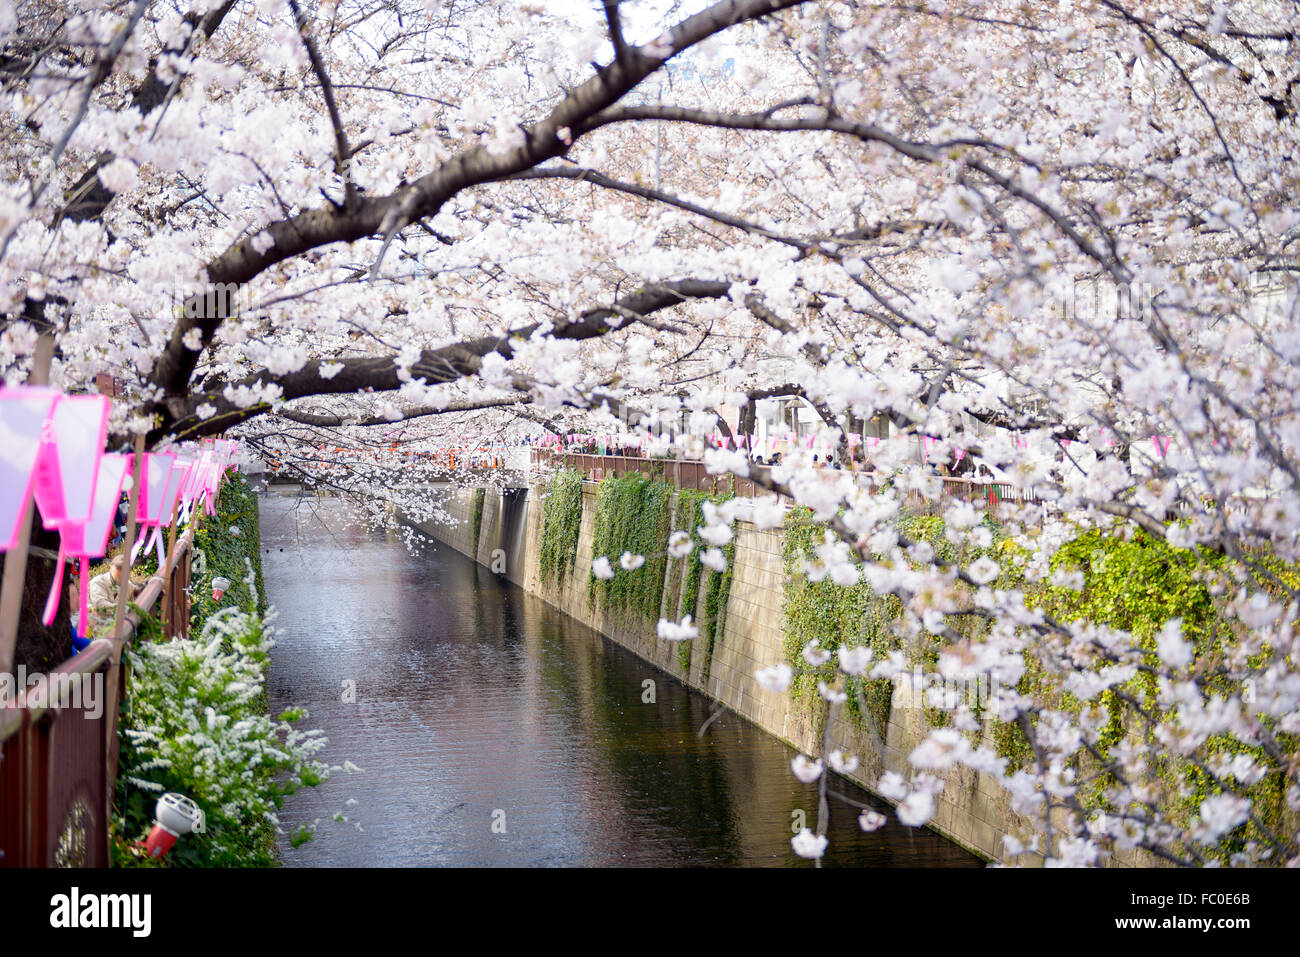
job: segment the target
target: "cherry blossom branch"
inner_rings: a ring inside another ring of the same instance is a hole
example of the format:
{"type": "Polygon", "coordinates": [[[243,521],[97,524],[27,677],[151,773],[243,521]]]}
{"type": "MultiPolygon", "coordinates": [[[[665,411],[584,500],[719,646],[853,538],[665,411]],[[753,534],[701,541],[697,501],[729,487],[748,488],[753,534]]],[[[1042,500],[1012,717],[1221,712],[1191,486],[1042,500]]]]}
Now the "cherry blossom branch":
{"type": "MultiPolygon", "coordinates": [[[[626,57],[597,70],[597,74],[566,95],[544,119],[520,131],[522,143],[498,152],[481,145],[458,154],[415,181],[384,197],[359,197],[349,209],[311,209],[269,225],[251,239],[241,239],[207,264],[207,275],[212,284],[246,284],[269,267],[320,246],[378,236],[383,240],[370,272],[376,276],[385,251],[397,233],[415,220],[435,215],[451,197],[474,185],[506,179],[565,153],[592,117],[607,109],[676,54],[736,24],[799,5],[807,0],[723,0],[680,22],[650,46],[628,49],[626,57]]],[[[163,432],[179,413],[178,404],[196,366],[199,354],[185,345],[191,330],[198,329],[201,347],[206,348],[229,313],[222,305],[210,310],[202,295],[186,303],[185,318],[178,321],[149,378],[169,397],[154,410],[161,415],[163,432]]]]}
{"type": "Polygon", "coordinates": [[[566,179],[590,183],[603,188],[628,194],[674,207],[750,234],[781,243],[806,252],[815,246],[814,242],[782,234],[747,220],[705,207],[660,190],[616,180],[597,171],[581,167],[540,167],[516,175],[510,178],[515,181],[538,179],[566,179]]]}
{"type": "MultiPolygon", "coordinates": [[[[502,336],[488,336],[423,351],[409,370],[408,378],[421,378],[428,384],[448,383],[478,373],[484,357],[494,352],[508,360],[515,354],[512,342],[544,335],[554,338],[578,341],[600,337],[624,326],[627,314],[645,316],[694,299],[727,297],[732,285],[723,281],[688,279],[648,285],[619,299],[613,306],[589,309],[573,321],[559,325],[539,322],[515,329],[502,336]]],[[[286,401],[316,395],[334,395],[367,391],[396,391],[405,383],[392,355],[309,362],[296,372],[274,378],[278,397],[286,401]]],[[[220,393],[229,390],[254,389],[266,382],[264,375],[254,374],[200,396],[192,395],[168,401],[169,418],[150,433],[154,443],[167,435],[192,437],[221,432],[236,423],[271,410],[269,403],[251,403],[242,408],[220,393]],[[206,402],[215,412],[206,419],[197,410],[206,402]]]]}
{"type": "Polygon", "coordinates": [[[351,173],[352,152],[349,147],[346,134],[336,101],[333,88],[311,31],[309,21],[295,0],[287,0],[300,38],[308,54],[310,65],[318,81],[335,137],[335,169],[345,186],[345,209],[354,209],[359,194],[351,173]]]}

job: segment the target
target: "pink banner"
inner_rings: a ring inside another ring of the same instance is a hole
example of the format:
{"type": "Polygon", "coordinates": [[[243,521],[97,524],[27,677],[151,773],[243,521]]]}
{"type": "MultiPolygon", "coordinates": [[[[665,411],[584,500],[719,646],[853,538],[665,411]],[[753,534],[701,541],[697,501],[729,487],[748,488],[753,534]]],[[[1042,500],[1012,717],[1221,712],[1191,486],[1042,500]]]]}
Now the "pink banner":
{"type": "Polygon", "coordinates": [[[66,521],[83,522],[90,517],[95,481],[104,449],[109,413],[109,400],[103,396],[60,396],[55,403],[42,435],[34,492],[46,529],[54,529],[66,521]]]}
{"type": "Polygon", "coordinates": [[[0,388],[0,553],[15,547],[32,493],[35,480],[43,429],[58,395],[57,390],[42,388],[0,388]]]}

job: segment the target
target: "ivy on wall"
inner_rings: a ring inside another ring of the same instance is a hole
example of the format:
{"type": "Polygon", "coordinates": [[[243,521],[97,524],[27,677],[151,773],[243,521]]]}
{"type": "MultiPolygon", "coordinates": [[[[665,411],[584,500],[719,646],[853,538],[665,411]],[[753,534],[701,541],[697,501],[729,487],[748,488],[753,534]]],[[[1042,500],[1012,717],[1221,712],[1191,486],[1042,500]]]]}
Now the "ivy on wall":
{"type": "MultiPolygon", "coordinates": [[[[685,563],[685,576],[675,617],[678,621],[688,613],[694,622],[699,622],[699,596],[704,567],[700,559],[700,553],[697,547],[686,558],[674,560],[685,563]]],[[[694,537],[695,531],[704,524],[702,505],[709,495],[691,488],[678,491],[677,504],[676,530],[686,531],[694,537]]],[[[683,674],[689,674],[694,647],[693,639],[679,642],[677,650],[677,660],[683,674]]]]}
{"type": "MultiPolygon", "coordinates": [[[[716,638],[723,631],[734,568],[734,540],[721,548],[727,566],[723,572],[717,572],[705,566],[701,560],[702,546],[697,545],[686,558],[673,561],[686,563],[684,584],[681,589],[676,616],[691,615],[699,630],[700,639],[683,641],[678,644],[677,660],[683,674],[688,674],[697,641],[703,656],[700,679],[702,684],[707,683],[711,668],[713,650],[716,638]]],[[[703,503],[707,501],[720,504],[733,496],[726,493],[712,494],[692,489],[682,489],[677,494],[675,529],[693,534],[704,525],[703,503]]],[[[669,575],[680,574],[670,563],[669,575]]]]}
{"type": "MultiPolygon", "coordinates": [[[[1236,591],[1219,556],[1197,549],[1177,548],[1140,530],[1127,537],[1091,530],[1061,547],[1052,558],[1053,570],[1081,572],[1084,581],[1080,590],[1043,584],[1027,591],[1026,601],[1064,621],[1084,619],[1129,632],[1145,653],[1144,664],[1157,665],[1156,636],[1170,619],[1181,619],[1182,637],[1193,644],[1200,684],[1207,694],[1236,695],[1241,689],[1226,684],[1217,666],[1236,649],[1236,637],[1216,608],[1215,591],[1236,591]]],[[[1245,822],[1208,852],[1224,864],[1247,842],[1263,838],[1260,826],[1273,830],[1289,827],[1284,799],[1286,771],[1261,747],[1247,747],[1228,735],[1212,735],[1197,751],[1195,761],[1177,757],[1145,733],[1145,726],[1114,690],[1107,690],[1096,700],[1108,717],[1096,746],[1100,756],[1095,767],[1088,768],[1079,797],[1085,808],[1114,808],[1118,785],[1110,763],[1113,749],[1123,738],[1136,739],[1150,748],[1150,768],[1165,787],[1161,798],[1174,820],[1191,821],[1203,801],[1223,790],[1205,766],[1216,757],[1246,755],[1265,771],[1259,782],[1242,789],[1252,801],[1257,819],[1245,822]]],[[[1120,688],[1148,711],[1161,712],[1155,675],[1142,671],[1120,688]]],[[[1269,556],[1253,557],[1276,578],[1277,592],[1300,585],[1300,571],[1269,556]]],[[[1038,682],[1038,692],[1063,709],[1088,706],[1065,692],[1053,693],[1042,676],[1026,676],[1038,682]]],[[[1295,735],[1275,734],[1282,753],[1294,753],[1298,743],[1295,735]]],[[[1260,722],[1267,727],[1274,721],[1261,715],[1260,722]]],[[[1017,744],[1029,750],[1022,733],[1017,744]]]]}
{"type": "MultiPolygon", "coordinates": [[[[793,699],[820,731],[829,711],[818,690],[818,682],[833,683],[839,666],[835,653],[842,647],[869,646],[876,662],[896,651],[905,650],[910,663],[932,674],[945,641],[935,636],[922,633],[905,646],[893,626],[904,610],[896,595],[878,595],[864,582],[847,589],[828,580],[810,581],[803,572],[804,565],[828,532],[824,525],[813,520],[811,509],[795,508],[787,514],[783,553],[785,565],[783,647],[785,660],[795,671],[790,690],[793,699]],[[813,667],[801,656],[806,644],[816,640],[820,649],[833,653],[825,665],[813,667]]],[[[989,522],[991,542],[987,548],[960,547],[948,539],[942,517],[926,514],[906,514],[898,520],[898,532],[911,541],[929,543],[939,562],[966,563],[987,552],[1002,554],[1011,543],[1001,537],[995,523],[989,522]]],[[[845,683],[847,716],[856,728],[886,737],[894,687],[891,679],[850,676],[845,683]]],[[[966,617],[952,619],[948,624],[961,636],[976,639],[987,624],[979,619],[966,617]]],[[[1006,588],[1023,576],[1011,561],[1002,561],[1003,573],[996,586],[1006,588]]],[[[932,726],[946,725],[951,718],[944,709],[926,706],[926,716],[932,726]]]]}
{"type": "MultiPolygon", "coordinates": [[[[733,573],[734,545],[730,543],[722,549],[728,567],[717,573],[701,564],[699,547],[683,560],[667,556],[668,535],[674,529],[692,532],[703,524],[703,502],[724,502],[730,495],[675,488],[658,477],[637,472],[620,477],[607,477],[598,485],[593,523],[592,555],[608,557],[616,573],[613,579],[589,578],[588,593],[590,600],[602,599],[605,607],[637,620],[656,624],[662,614],[673,619],[689,613],[699,626],[700,639],[678,643],[677,660],[683,674],[689,673],[694,647],[698,643],[703,653],[702,680],[707,681],[714,643],[724,626],[733,573]],[[630,573],[618,566],[623,552],[645,557],[645,564],[630,573]]],[[[574,568],[581,530],[583,473],[571,469],[555,473],[547,484],[543,504],[539,568],[543,581],[559,581],[574,568]]]]}
{"type": "MultiPolygon", "coordinates": [[[[1216,607],[1216,593],[1233,594],[1237,585],[1228,578],[1222,558],[1196,549],[1181,549],[1140,531],[1125,536],[1090,530],[1055,550],[1051,571],[1079,573],[1072,588],[1046,578],[1028,582],[1024,573],[1026,552],[991,519],[985,519],[989,533],[984,547],[949,542],[940,516],[912,515],[900,519],[899,531],[911,540],[929,542],[941,562],[967,564],[987,553],[999,563],[998,589],[1021,589],[1027,606],[1039,608],[1061,621],[1086,620],[1130,633],[1149,666],[1157,665],[1157,634],[1172,619],[1180,619],[1183,638],[1194,645],[1200,684],[1208,694],[1235,695],[1240,689],[1222,686],[1217,664],[1236,649],[1236,638],[1216,607]]],[[[1246,755],[1264,772],[1255,784],[1243,789],[1254,802],[1258,820],[1249,820],[1207,853],[1224,864],[1247,843],[1295,826],[1295,815],[1285,805],[1285,770],[1260,747],[1246,747],[1227,735],[1211,736],[1189,761],[1150,738],[1126,696],[1146,711],[1161,712],[1156,677],[1148,670],[1086,702],[1063,690],[1060,676],[1045,672],[1041,657],[1026,652],[1026,670],[1016,690],[1049,709],[1093,710],[1100,728],[1093,756],[1084,756],[1075,769],[1082,807],[1122,814],[1129,799],[1114,773],[1113,752],[1122,740],[1147,749],[1148,778],[1175,821],[1191,823],[1203,801],[1223,790],[1209,767],[1216,758],[1246,755]]],[[[895,597],[874,595],[865,583],[846,590],[828,581],[811,582],[802,574],[803,564],[824,533],[807,510],[795,510],[786,518],[785,659],[796,671],[790,694],[816,720],[825,721],[826,706],[817,692],[817,682],[833,680],[836,661],[814,668],[804,661],[801,650],[812,639],[829,652],[845,645],[870,645],[876,660],[900,649],[931,673],[945,640],[925,633],[903,643],[890,625],[903,611],[895,597]]],[[[856,678],[849,680],[847,712],[862,726],[865,716],[882,733],[889,716],[892,687],[888,681],[856,678]]],[[[993,747],[1012,772],[1033,762],[1033,749],[1022,725],[990,719],[987,725],[993,747]]],[[[1300,588],[1300,571],[1266,555],[1252,557],[1277,580],[1275,600],[1288,588],[1300,588]]],[[[977,616],[950,616],[946,624],[963,639],[979,640],[990,624],[977,616]]],[[[1272,728],[1282,753],[1293,753],[1298,742],[1272,728]]],[[[926,707],[931,725],[948,721],[945,710],[926,707]]]]}
{"type": "Polygon", "coordinates": [[[481,532],[482,520],[485,495],[485,488],[475,488],[473,495],[472,520],[473,538],[472,555],[477,556],[481,532]]]}
{"type": "Polygon", "coordinates": [[[193,589],[191,596],[191,628],[196,634],[218,609],[236,606],[247,612],[265,613],[265,597],[261,585],[262,575],[258,500],[242,473],[229,473],[221,485],[215,515],[202,515],[194,537],[191,570],[193,589]],[[211,580],[217,577],[226,577],[232,584],[219,602],[212,599],[211,580]],[[246,560],[253,565],[256,597],[246,580],[248,574],[246,560]]]}
{"type": "Polygon", "coordinates": [[[577,552],[582,522],[583,500],[583,472],[564,468],[554,473],[547,484],[542,505],[542,524],[539,554],[539,568],[542,579],[547,582],[560,582],[572,571],[577,552]]]}
{"type": "Polygon", "coordinates": [[[715,639],[724,629],[729,596],[733,578],[735,549],[734,540],[721,547],[726,564],[723,571],[708,569],[708,580],[705,590],[705,607],[700,629],[704,657],[701,670],[701,683],[706,685],[710,674],[715,639]]]}
{"type": "Polygon", "coordinates": [[[666,567],[666,552],[674,488],[670,485],[636,472],[620,477],[608,477],[600,483],[597,493],[592,550],[593,557],[607,556],[617,572],[613,579],[601,579],[591,576],[589,580],[589,595],[593,600],[599,595],[604,601],[605,607],[651,622],[658,622],[663,592],[666,567]],[[644,556],[646,563],[633,572],[626,572],[617,566],[623,552],[644,556]]]}
{"type": "MultiPolygon", "coordinates": [[[[873,659],[883,658],[900,645],[891,625],[901,612],[901,603],[893,595],[877,596],[865,582],[846,589],[828,580],[810,581],[803,573],[803,563],[823,538],[825,527],[812,519],[811,509],[797,508],[787,513],[783,549],[785,569],[783,639],[784,657],[795,673],[789,692],[805,714],[812,718],[820,734],[829,711],[817,688],[819,681],[832,682],[839,666],[835,653],[842,647],[869,646],[873,651],[873,659]],[[832,652],[832,659],[822,666],[810,666],[801,653],[814,640],[822,650],[832,652]]],[[[889,678],[873,679],[861,676],[849,678],[846,688],[846,713],[857,727],[885,736],[891,706],[893,686],[889,678]]]]}

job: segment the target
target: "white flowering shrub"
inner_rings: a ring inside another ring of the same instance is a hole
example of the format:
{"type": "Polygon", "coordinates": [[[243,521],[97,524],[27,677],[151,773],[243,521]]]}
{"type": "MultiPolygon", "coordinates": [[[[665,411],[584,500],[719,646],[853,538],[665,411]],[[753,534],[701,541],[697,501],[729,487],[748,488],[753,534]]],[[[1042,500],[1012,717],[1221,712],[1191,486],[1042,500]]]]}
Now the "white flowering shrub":
{"type": "MultiPolygon", "coordinates": [[[[132,680],[120,727],[122,747],[114,825],[116,864],[146,860],[134,844],[148,834],[157,797],[170,790],[193,798],[206,815],[206,832],[185,837],[167,854],[166,863],[184,866],[265,866],[275,863],[275,834],[279,831],[277,814],[285,798],[302,787],[318,785],[335,769],[316,758],[327,741],[322,732],[300,730],[294,726],[307,712],[293,708],[274,718],[265,713],[265,685],[273,612],[264,620],[255,614],[231,608],[210,617],[198,638],[158,643],[145,642],[127,653],[132,680]]],[[[309,830],[293,835],[295,844],[310,837],[309,830]]]]}

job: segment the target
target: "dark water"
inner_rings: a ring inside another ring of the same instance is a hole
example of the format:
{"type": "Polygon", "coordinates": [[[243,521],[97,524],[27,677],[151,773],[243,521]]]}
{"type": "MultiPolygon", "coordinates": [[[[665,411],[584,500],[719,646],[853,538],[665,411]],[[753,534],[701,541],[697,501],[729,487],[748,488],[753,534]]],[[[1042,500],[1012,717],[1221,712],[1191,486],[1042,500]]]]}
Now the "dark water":
{"type": "MultiPolygon", "coordinates": [[[[496,865],[501,866],[812,866],[790,850],[791,824],[798,809],[816,826],[816,787],[798,782],[788,769],[794,751],[735,715],[725,714],[700,738],[696,733],[711,711],[707,700],[608,640],[439,543],[429,542],[411,556],[398,537],[356,529],[344,504],[331,500],[296,500],[272,495],[263,499],[262,532],[266,586],[283,631],[273,657],[269,688],[273,714],[294,703],[310,710],[307,726],[325,729],[331,741],[323,757],[334,765],[352,760],[364,773],[343,774],[289,799],[281,815],[286,830],[320,819],[318,837],[299,848],[284,847],[285,864],[304,866],[496,865]],[[642,703],[644,680],[655,681],[656,704],[642,703]],[[343,701],[348,681],[355,682],[355,702],[343,701]]],[[[891,823],[872,835],[859,830],[854,809],[832,801],[827,866],[978,866],[976,858],[931,832],[891,823]]],[[[844,780],[835,780],[836,789],[886,812],[887,807],[844,780]]]]}

